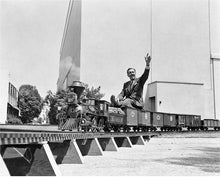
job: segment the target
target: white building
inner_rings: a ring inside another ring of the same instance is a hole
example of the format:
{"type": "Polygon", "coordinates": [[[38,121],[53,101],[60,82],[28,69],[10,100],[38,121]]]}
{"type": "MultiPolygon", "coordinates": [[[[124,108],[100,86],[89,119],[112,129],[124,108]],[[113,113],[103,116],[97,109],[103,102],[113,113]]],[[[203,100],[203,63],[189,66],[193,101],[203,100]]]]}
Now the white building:
{"type": "Polygon", "coordinates": [[[20,115],[20,111],[18,107],[18,91],[16,87],[10,82],[9,73],[7,69],[5,68],[0,68],[0,78],[1,82],[0,87],[0,116],[1,114],[0,120],[0,124],[4,124],[10,119],[14,118],[18,118],[20,115]]]}
{"type": "Polygon", "coordinates": [[[197,0],[189,1],[171,1],[163,1],[155,0],[152,5],[153,12],[159,9],[160,14],[152,14],[152,52],[154,61],[152,68],[152,81],[148,87],[148,92],[146,98],[147,107],[154,110],[164,112],[184,113],[189,114],[198,114],[202,115],[202,118],[216,118],[220,119],[220,103],[219,105],[220,96],[219,92],[220,86],[220,74],[219,76],[220,63],[219,56],[213,56],[212,52],[220,52],[212,43],[212,39],[219,39],[219,32],[218,34],[212,29],[215,28],[219,29],[219,23],[214,23],[212,16],[217,13],[213,12],[214,8],[213,5],[220,5],[215,1],[211,0],[195,1],[197,0]]]}
{"type": "Polygon", "coordinates": [[[9,74],[7,70],[2,68],[0,70],[0,78],[1,82],[0,87],[0,116],[1,114],[0,119],[0,124],[4,124],[6,123],[7,115],[7,110],[8,94],[8,88],[9,78],[8,74],[9,74]]]}

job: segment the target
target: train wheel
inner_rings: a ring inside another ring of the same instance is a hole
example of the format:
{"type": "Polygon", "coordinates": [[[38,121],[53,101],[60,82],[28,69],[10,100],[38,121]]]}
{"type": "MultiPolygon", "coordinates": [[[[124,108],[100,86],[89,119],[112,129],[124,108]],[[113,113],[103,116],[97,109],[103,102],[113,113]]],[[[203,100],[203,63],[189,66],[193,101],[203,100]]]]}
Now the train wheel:
{"type": "Polygon", "coordinates": [[[107,126],[105,126],[103,130],[105,131],[103,132],[110,132],[111,130],[111,128],[107,126]]]}
{"type": "Polygon", "coordinates": [[[133,127],[133,132],[136,132],[137,130],[137,128],[135,127],[133,127]]]}

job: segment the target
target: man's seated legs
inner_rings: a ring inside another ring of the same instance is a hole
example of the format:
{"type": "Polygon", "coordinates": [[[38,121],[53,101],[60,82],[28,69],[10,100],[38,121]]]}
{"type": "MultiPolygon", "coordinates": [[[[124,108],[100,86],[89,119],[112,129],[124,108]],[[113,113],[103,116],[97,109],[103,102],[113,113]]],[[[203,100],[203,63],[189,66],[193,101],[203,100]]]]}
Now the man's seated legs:
{"type": "Polygon", "coordinates": [[[119,105],[120,103],[122,108],[124,107],[128,107],[135,108],[131,105],[133,105],[133,100],[129,98],[127,98],[124,100],[119,102],[119,105]]]}
{"type": "Polygon", "coordinates": [[[124,100],[120,101],[116,100],[115,96],[113,95],[112,94],[111,99],[112,106],[117,107],[123,107],[121,108],[126,107],[128,107],[135,108],[131,105],[133,104],[133,100],[129,98],[127,98],[124,100]]]}

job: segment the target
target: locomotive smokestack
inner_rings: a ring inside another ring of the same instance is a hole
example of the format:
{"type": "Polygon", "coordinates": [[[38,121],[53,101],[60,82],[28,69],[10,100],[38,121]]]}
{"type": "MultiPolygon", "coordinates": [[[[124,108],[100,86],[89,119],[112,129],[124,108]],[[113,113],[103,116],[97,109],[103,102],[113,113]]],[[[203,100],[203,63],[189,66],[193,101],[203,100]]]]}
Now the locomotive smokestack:
{"type": "Polygon", "coordinates": [[[71,86],[69,86],[70,90],[72,87],[74,91],[77,95],[78,100],[79,99],[81,95],[85,89],[85,88],[82,82],[78,81],[73,81],[71,86]]]}

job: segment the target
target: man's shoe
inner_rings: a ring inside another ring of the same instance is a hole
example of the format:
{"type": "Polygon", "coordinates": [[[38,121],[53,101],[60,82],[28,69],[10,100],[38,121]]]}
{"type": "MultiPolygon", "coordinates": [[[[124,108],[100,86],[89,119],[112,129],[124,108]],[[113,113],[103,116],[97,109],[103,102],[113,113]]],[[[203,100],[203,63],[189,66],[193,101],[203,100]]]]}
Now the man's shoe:
{"type": "Polygon", "coordinates": [[[110,99],[113,106],[118,107],[119,105],[119,104],[116,100],[114,95],[112,95],[110,99]]]}

